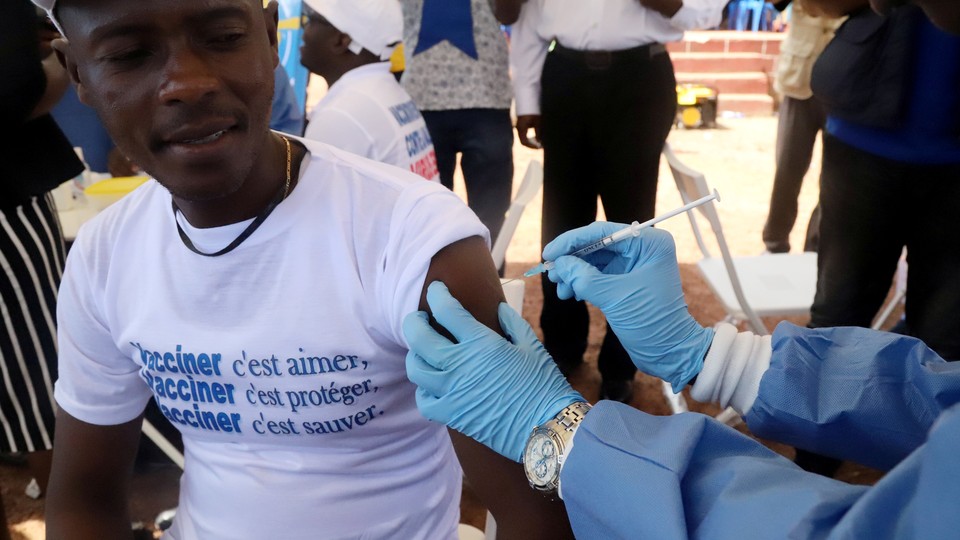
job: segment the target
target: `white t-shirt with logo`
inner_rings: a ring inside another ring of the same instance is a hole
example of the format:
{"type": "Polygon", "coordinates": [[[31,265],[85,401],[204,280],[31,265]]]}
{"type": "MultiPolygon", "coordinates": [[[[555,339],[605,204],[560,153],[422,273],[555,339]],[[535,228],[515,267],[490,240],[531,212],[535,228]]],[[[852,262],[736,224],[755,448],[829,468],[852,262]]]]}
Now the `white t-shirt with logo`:
{"type": "MultiPolygon", "coordinates": [[[[152,180],[84,225],[70,254],[58,301],[60,374],[55,393],[58,404],[75,418],[97,425],[115,425],[136,418],[152,396],[183,435],[186,461],[176,519],[166,539],[455,538],[462,475],[444,426],[424,420],[415,407],[414,387],[405,376],[406,343],[400,326],[405,315],[416,309],[430,260],[442,247],[472,235],[489,236],[485,228],[453,192],[411,174],[306,140],[310,151],[295,189],[239,248],[219,257],[203,257],[188,250],[178,236],[169,193],[152,180]]],[[[197,248],[214,252],[231,242],[249,222],[207,229],[184,228],[197,248]]]]}
{"type": "Polygon", "coordinates": [[[328,92],[312,110],[304,138],[320,141],[368,158],[407,169],[429,180],[439,182],[435,151],[427,127],[419,110],[408,93],[403,89],[389,70],[390,62],[381,62],[358,67],[346,73],[331,86],[328,92]]]}

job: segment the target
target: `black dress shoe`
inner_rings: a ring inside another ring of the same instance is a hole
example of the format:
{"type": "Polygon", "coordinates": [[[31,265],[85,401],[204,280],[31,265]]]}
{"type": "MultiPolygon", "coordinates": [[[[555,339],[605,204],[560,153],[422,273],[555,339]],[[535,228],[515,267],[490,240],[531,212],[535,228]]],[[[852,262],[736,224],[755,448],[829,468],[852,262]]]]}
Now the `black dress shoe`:
{"type": "Polygon", "coordinates": [[[633,380],[604,380],[601,384],[600,399],[605,400],[617,401],[623,403],[628,404],[632,401],[633,393],[633,380]]]}
{"type": "Polygon", "coordinates": [[[11,453],[0,453],[0,465],[22,468],[27,466],[27,461],[24,453],[16,452],[11,453]]]}

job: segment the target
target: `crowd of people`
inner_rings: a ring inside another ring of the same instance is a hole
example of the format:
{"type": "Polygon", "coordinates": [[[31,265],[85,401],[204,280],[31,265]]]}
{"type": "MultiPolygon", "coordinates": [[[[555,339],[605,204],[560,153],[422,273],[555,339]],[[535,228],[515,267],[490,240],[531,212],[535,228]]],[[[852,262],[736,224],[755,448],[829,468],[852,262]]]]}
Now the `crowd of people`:
{"type": "Polygon", "coordinates": [[[727,324],[705,329],[689,315],[670,234],[654,229],[581,258],[567,255],[654,212],[660,154],[676,115],[676,79],[665,43],[720,24],[726,2],[718,0],[303,0],[301,63],[330,87],[305,118],[278,58],[278,5],[259,1],[14,0],[0,18],[3,125],[16,136],[0,148],[0,284],[1,454],[24,454],[46,500],[46,531],[49,538],[130,538],[131,475],[148,402],[180,433],[186,458],[176,515],[163,538],[456,538],[463,477],[495,517],[499,538],[741,537],[746,523],[762,537],[949,537],[960,525],[950,507],[960,479],[953,455],[960,442],[960,327],[960,254],[951,215],[960,179],[960,5],[936,0],[788,0],[794,15],[778,68],[777,88],[782,94],[773,195],[762,239],[771,253],[788,251],[798,192],[818,133],[824,138],[820,201],[803,249],[818,252],[818,283],[808,329],[783,323],[768,337],[727,324]],[[489,248],[501,227],[512,189],[514,129],[521,145],[544,150],[542,256],[554,263],[543,282],[542,342],[505,299],[489,248]],[[97,149],[84,157],[116,175],[144,172],[151,180],[83,225],[67,256],[50,191],[81,173],[77,138],[97,149]],[[797,447],[797,464],[703,415],[651,416],[629,406],[637,370],[741,414],[753,434],[797,447]],[[601,309],[608,325],[600,352],[601,400],[591,406],[566,380],[586,352],[589,317],[584,301],[601,309]],[[884,299],[903,249],[909,262],[908,299],[899,335],[865,330],[884,299]],[[889,471],[875,486],[853,486],[830,478],[841,458],[889,471]],[[467,190],[466,204],[451,191],[458,156],[467,190]],[[405,70],[397,80],[388,60],[402,41],[405,70]],[[610,222],[595,223],[598,198],[610,222]],[[509,46],[500,25],[512,25],[509,46]]]}

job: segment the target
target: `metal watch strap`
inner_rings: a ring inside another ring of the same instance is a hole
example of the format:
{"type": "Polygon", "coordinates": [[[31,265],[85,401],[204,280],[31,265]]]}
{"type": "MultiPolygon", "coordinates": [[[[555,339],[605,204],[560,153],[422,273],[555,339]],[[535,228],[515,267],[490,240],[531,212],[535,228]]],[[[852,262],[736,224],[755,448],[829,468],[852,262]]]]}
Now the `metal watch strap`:
{"type": "Polygon", "coordinates": [[[554,419],[562,430],[567,432],[574,431],[591,407],[589,403],[585,402],[576,402],[564,408],[554,419]]]}

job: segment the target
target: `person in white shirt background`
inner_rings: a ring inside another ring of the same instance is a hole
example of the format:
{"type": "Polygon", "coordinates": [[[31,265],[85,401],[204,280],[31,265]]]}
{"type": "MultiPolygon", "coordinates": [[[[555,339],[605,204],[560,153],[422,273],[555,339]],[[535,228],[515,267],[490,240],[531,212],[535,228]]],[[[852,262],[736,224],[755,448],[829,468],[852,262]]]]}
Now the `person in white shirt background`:
{"type": "Polygon", "coordinates": [[[402,38],[403,21],[399,3],[394,0],[305,0],[303,10],[303,44],[301,48],[301,63],[309,70],[325,79],[329,87],[328,92],[312,110],[304,136],[374,160],[394,165],[412,171],[429,180],[440,182],[434,146],[423,118],[409,94],[402,88],[390,72],[389,57],[402,38]]]}
{"type": "MultiPolygon", "coordinates": [[[[676,115],[676,84],[673,67],[663,43],[682,39],[685,30],[713,28],[720,22],[725,0],[607,0],[599,3],[576,0],[498,0],[498,8],[502,13],[522,3],[519,18],[513,28],[510,58],[515,91],[518,137],[525,146],[544,149],[544,171],[541,240],[543,246],[562,233],[596,220],[598,195],[608,220],[624,222],[643,221],[654,216],[660,153],[676,115]],[[528,130],[534,129],[536,139],[529,138],[528,130]]],[[[554,284],[542,279],[544,303],[540,321],[546,347],[566,375],[581,364],[586,345],[590,317],[583,302],[559,300],[554,284]]],[[[630,402],[635,367],[609,326],[598,357],[602,398],[630,402]]]]}
{"type": "Polygon", "coordinates": [[[513,122],[511,116],[512,91],[509,74],[508,43],[499,23],[510,24],[516,19],[501,18],[493,8],[494,0],[400,0],[404,16],[404,39],[405,69],[401,82],[422,112],[434,143],[442,184],[453,190],[458,160],[468,205],[488,228],[494,240],[498,237],[511,199],[513,175],[513,122]]]}

